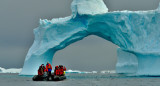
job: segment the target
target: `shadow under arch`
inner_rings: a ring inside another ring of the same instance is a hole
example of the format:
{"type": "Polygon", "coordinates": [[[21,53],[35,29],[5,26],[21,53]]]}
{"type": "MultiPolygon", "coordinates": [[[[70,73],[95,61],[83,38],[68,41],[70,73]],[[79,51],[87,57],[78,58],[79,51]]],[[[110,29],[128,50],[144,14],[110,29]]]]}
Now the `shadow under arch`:
{"type": "Polygon", "coordinates": [[[117,59],[117,46],[110,42],[100,37],[93,35],[89,35],[91,36],[86,37],[82,40],[78,41],[74,43],[73,43],[65,48],[56,52],[55,54],[52,62],[53,66],[59,65],[60,64],[64,65],[69,69],[77,70],[88,71],[94,71],[111,70],[115,70],[116,63],[117,59]]]}

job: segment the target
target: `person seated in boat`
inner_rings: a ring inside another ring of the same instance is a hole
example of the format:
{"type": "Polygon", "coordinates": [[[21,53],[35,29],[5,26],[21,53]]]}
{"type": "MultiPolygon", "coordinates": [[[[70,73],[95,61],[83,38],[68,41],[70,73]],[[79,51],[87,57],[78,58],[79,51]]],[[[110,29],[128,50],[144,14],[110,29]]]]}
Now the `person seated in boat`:
{"type": "Polygon", "coordinates": [[[50,63],[48,61],[46,65],[46,70],[48,74],[48,76],[51,76],[52,67],[50,63]]]}
{"type": "Polygon", "coordinates": [[[59,76],[60,74],[59,68],[60,67],[56,66],[54,71],[54,75],[59,76]]]}
{"type": "Polygon", "coordinates": [[[63,65],[59,65],[59,70],[60,74],[59,72],[60,76],[64,76],[65,75],[66,67],[64,66],[63,68],[63,65]]]}
{"type": "Polygon", "coordinates": [[[38,71],[38,75],[42,76],[43,75],[45,74],[46,70],[45,66],[44,65],[43,63],[39,68],[38,71]]]}
{"type": "Polygon", "coordinates": [[[66,67],[64,66],[63,68],[63,65],[58,65],[60,66],[56,66],[54,71],[54,75],[59,76],[64,76],[65,75],[66,67]]]}

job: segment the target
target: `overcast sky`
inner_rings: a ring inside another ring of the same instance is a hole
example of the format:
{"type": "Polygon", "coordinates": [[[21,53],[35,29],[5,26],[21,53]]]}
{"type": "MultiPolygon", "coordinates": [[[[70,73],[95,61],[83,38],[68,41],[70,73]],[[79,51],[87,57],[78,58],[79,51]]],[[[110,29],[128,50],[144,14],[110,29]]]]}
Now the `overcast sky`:
{"type": "MultiPolygon", "coordinates": [[[[72,0],[0,0],[0,67],[9,68],[20,68],[23,66],[24,60],[28,50],[32,44],[34,39],[33,30],[34,28],[38,27],[40,18],[45,19],[49,19],[68,16],[71,15],[71,11],[70,6],[72,0]]],[[[90,70],[102,70],[115,69],[115,65],[117,60],[116,55],[116,50],[117,46],[101,38],[94,36],[90,36],[86,38],[85,39],[75,43],[62,50],[58,51],[54,57],[53,61],[53,65],[62,64],[66,65],[69,69],[90,70]]],[[[152,10],[157,8],[160,0],[104,0],[104,1],[109,9],[109,11],[124,10],[131,10],[133,11],[138,10],[152,10]]]]}

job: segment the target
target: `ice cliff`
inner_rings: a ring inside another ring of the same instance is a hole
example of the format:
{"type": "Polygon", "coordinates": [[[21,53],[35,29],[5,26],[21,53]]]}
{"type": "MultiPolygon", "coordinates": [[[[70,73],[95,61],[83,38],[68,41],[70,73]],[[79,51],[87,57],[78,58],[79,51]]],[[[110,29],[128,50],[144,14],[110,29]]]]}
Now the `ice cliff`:
{"type": "Polygon", "coordinates": [[[20,74],[23,75],[32,75],[37,73],[38,66],[43,63],[45,64],[48,60],[52,64],[52,59],[57,51],[62,49],[69,45],[86,37],[90,35],[95,35],[103,38],[112,42],[120,47],[117,51],[118,53],[118,61],[116,67],[116,73],[130,73],[138,75],[160,75],[160,67],[159,69],[160,61],[160,6],[156,10],[144,11],[122,11],[108,12],[108,9],[102,0],[73,0],[71,7],[72,11],[72,15],[68,17],[49,20],[45,19],[44,20],[40,20],[40,24],[38,28],[34,29],[35,39],[33,44],[29,50],[25,60],[23,68],[20,74]]]}

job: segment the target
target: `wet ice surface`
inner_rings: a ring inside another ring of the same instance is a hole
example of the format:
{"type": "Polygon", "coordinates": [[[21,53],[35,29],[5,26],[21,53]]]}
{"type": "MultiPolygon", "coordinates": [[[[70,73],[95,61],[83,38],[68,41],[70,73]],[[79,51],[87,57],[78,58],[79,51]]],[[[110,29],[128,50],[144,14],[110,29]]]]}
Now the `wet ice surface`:
{"type": "Polygon", "coordinates": [[[67,80],[54,82],[52,81],[32,81],[32,76],[18,76],[18,74],[0,74],[0,86],[159,86],[160,82],[160,77],[126,77],[125,75],[113,74],[81,74],[75,74],[71,73],[73,74],[67,74],[67,80]]]}

